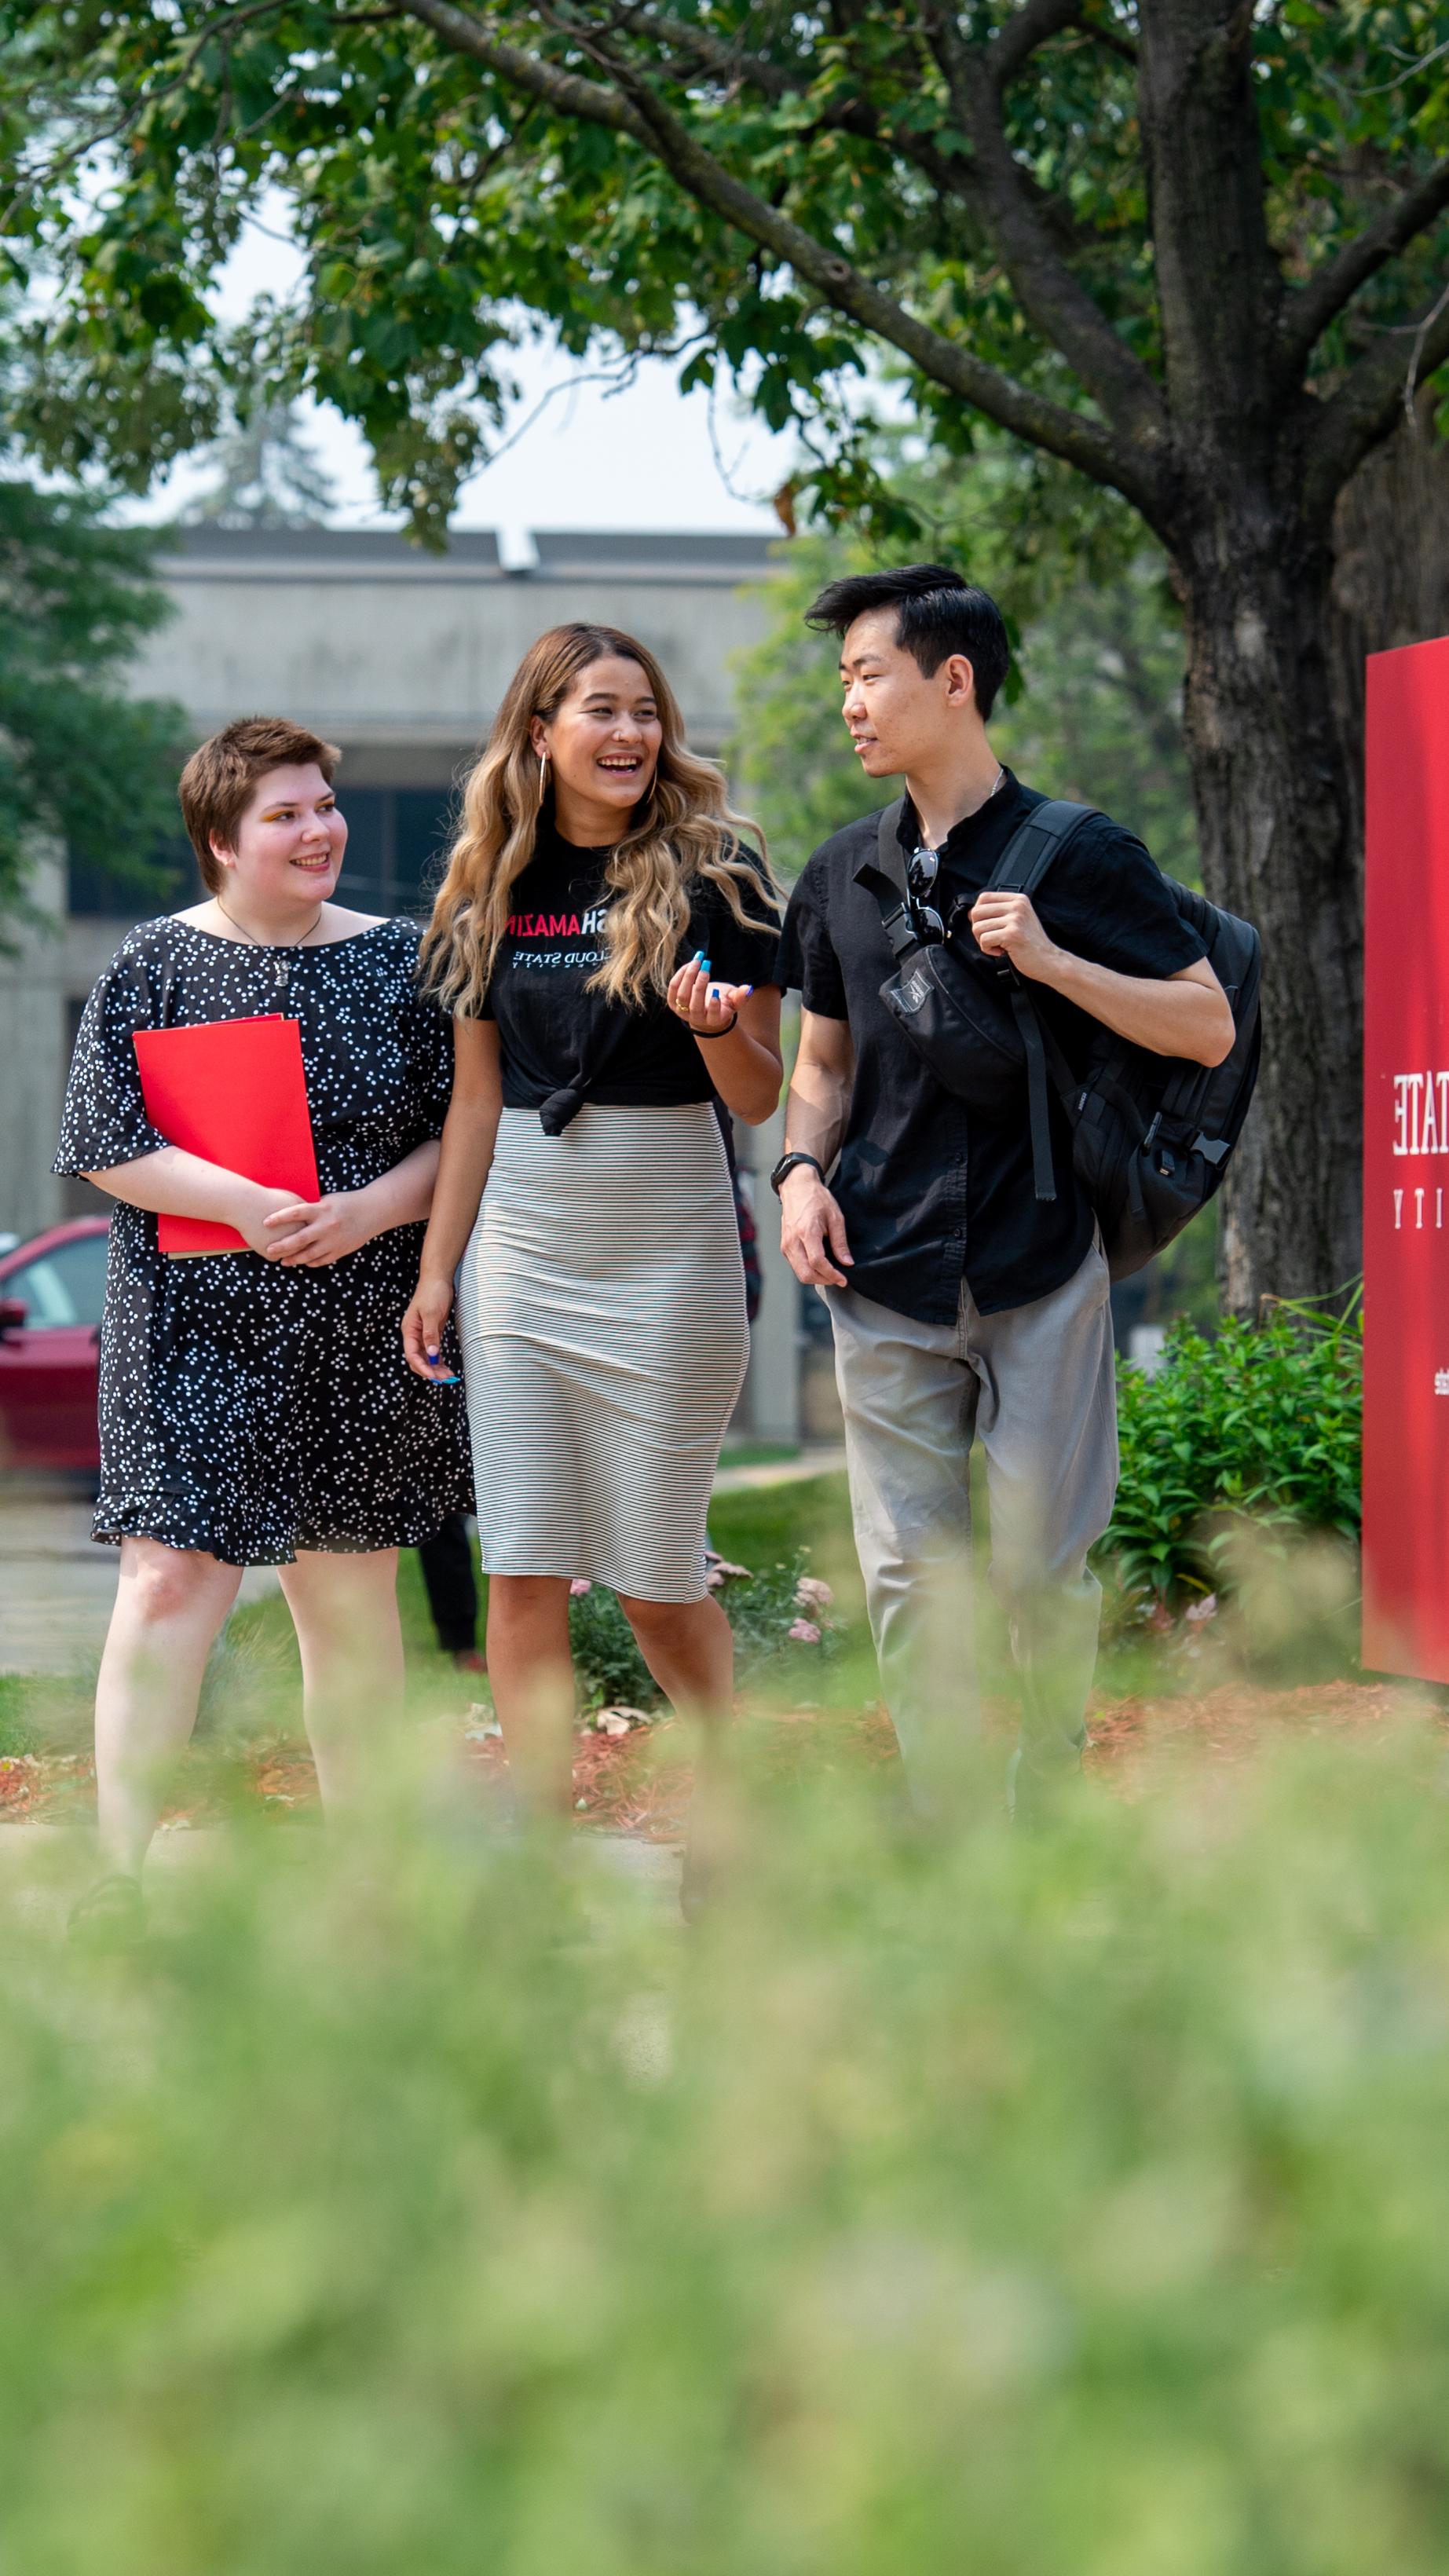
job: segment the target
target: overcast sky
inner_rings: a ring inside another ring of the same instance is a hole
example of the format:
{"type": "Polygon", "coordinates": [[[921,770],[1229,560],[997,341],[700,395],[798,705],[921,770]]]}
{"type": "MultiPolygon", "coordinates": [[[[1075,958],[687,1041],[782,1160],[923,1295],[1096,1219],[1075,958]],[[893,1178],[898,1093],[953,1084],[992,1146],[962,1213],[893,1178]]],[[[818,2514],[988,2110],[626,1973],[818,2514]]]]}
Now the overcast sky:
{"type": "MultiPolygon", "coordinates": [[[[748,532],[776,528],[768,497],[790,473],[794,446],[747,421],[726,398],[716,401],[712,441],[709,397],[702,391],[680,398],[672,365],[655,360],[644,365],[634,385],[619,394],[591,384],[557,392],[513,446],[467,485],[454,523],[461,527],[686,529],[748,532]]],[[[228,266],[218,303],[226,317],[241,319],[258,293],[286,296],[300,272],[298,254],[275,234],[286,226],[284,206],[267,207],[268,230],[250,229],[228,266]]],[[[361,525],[381,516],[361,435],[328,407],[302,406],[305,427],[337,488],[340,523],[361,525]]],[[[508,429],[516,427],[551,387],[564,388],[579,372],[576,362],[551,345],[522,351],[512,369],[525,391],[508,429]]],[[[194,465],[183,465],[150,495],[143,516],[173,515],[206,478],[194,465]]]]}

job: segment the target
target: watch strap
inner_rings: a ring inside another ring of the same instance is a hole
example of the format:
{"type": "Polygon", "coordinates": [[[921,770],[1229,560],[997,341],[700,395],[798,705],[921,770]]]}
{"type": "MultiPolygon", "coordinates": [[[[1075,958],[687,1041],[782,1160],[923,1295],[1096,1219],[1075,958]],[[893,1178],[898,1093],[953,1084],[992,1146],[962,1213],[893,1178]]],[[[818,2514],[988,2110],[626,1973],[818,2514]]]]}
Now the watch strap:
{"type": "Polygon", "coordinates": [[[769,1175],[770,1188],[778,1195],[785,1177],[798,1165],[810,1165],[823,1182],[825,1178],[824,1168],[817,1157],[803,1151],[792,1151],[782,1155],[769,1175]]]}

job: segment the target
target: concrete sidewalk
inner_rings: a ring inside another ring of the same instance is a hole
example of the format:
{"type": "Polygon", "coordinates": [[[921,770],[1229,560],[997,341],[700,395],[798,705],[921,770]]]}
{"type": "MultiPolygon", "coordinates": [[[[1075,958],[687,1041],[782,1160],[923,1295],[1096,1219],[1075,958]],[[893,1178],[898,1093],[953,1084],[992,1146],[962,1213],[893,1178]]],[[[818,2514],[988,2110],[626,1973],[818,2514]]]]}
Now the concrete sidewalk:
{"type": "MultiPolygon", "coordinates": [[[[116,1590],[119,1552],[90,1539],[91,1501],[81,1481],[11,1473],[0,1477],[0,1674],[67,1676],[92,1673],[98,1661],[116,1590]]],[[[264,1598],[278,1587],[274,1568],[250,1569],[243,1578],[242,1601],[264,1598]]]]}
{"type": "Polygon", "coordinates": [[[822,1443],[805,1447],[793,1458],[738,1466],[722,1465],[716,1476],[713,1489],[715,1495],[725,1495],[811,1480],[845,1470],[846,1456],[844,1443],[822,1443]]]}

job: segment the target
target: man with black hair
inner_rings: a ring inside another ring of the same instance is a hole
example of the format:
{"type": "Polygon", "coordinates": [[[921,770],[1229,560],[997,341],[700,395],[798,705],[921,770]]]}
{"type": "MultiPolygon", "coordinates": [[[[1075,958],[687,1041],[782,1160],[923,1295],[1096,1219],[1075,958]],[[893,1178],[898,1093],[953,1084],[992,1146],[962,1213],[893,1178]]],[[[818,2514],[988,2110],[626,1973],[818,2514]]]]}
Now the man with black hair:
{"type": "MultiPolygon", "coordinates": [[[[786,1148],[772,1178],[782,1200],[782,1248],[798,1278],[819,1288],[832,1314],[858,1548],[883,1683],[916,1802],[927,1811],[958,1811],[971,1775],[977,1712],[969,1619],[961,1616],[970,1545],[969,1459],[975,1437],[986,1454],[994,1588],[1007,1611],[1021,1683],[1022,1725],[1010,1781],[1017,1816],[1038,1814],[1079,1764],[1101,1603],[1087,1553],[1110,1519],[1118,1467],[1108,1269],[1091,1207],[1073,1174],[1066,1120],[1052,1100],[1056,1198],[1036,1198],[1025,1086],[1005,1086],[999,1109],[973,1109],[936,1078],[880,997],[895,964],[876,898],[861,877],[877,864],[878,811],[838,832],[811,857],[788,905],[776,981],[802,991],[802,1036],[787,1107],[786,1148]]],[[[806,622],[840,637],[845,719],[866,777],[905,779],[898,840],[914,907],[950,924],[959,953],[1011,962],[1070,1062],[1095,1021],[1160,1055],[1218,1064],[1233,1045],[1233,1017],[1221,987],[1143,844],[1103,815],[1081,826],[1056,858],[1036,898],[984,889],[1019,824],[1044,799],[999,764],[985,729],[1010,659],[997,605],[946,567],[928,564],[840,580],[820,594],[806,622]]]]}

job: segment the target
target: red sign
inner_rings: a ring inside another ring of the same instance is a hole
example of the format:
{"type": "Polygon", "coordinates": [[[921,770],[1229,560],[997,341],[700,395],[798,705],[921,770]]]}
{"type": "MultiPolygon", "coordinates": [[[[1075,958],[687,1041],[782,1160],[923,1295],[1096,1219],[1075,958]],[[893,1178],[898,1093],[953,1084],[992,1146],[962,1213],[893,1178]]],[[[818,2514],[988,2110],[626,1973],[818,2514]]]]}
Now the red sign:
{"type": "Polygon", "coordinates": [[[1365,1173],[1364,1592],[1362,1654],[1369,1667],[1449,1683],[1449,638],[1370,657],[1367,666],[1365,1173]]]}

